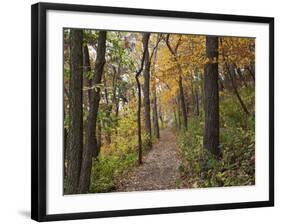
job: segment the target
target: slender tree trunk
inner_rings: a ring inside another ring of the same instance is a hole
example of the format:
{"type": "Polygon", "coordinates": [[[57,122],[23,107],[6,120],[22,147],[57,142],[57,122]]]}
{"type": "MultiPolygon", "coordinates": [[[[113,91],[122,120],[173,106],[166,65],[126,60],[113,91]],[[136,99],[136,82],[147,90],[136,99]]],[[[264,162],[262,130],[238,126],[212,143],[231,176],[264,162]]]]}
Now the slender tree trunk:
{"type": "Polygon", "coordinates": [[[246,106],[243,101],[238,91],[235,80],[234,79],[235,72],[234,68],[235,67],[231,64],[226,63],[226,68],[227,66],[229,76],[231,81],[232,87],[235,94],[236,95],[239,102],[243,110],[246,114],[247,115],[249,115],[249,111],[248,111],[246,106]]]}
{"type": "MultiPolygon", "coordinates": [[[[105,76],[103,77],[104,85],[105,89],[104,89],[106,105],[105,108],[105,114],[108,119],[109,117],[110,119],[112,110],[112,106],[109,102],[107,89],[108,85],[107,87],[107,81],[105,76]]],[[[107,121],[105,122],[104,122],[107,127],[105,130],[105,135],[106,143],[109,144],[111,143],[111,132],[109,127],[108,126],[110,126],[109,122],[111,121],[107,121]]],[[[113,95],[113,101],[114,99],[115,95],[114,97],[113,95]]]]}
{"type": "Polygon", "coordinates": [[[180,131],[182,124],[181,119],[182,121],[181,117],[182,119],[181,112],[181,108],[180,101],[181,103],[180,96],[178,93],[177,99],[177,103],[178,113],[178,117],[177,115],[178,119],[178,126],[180,131]]]}
{"type": "Polygon", "coordinates": [[[198,102],[199,100],[198,91],[196,83],[195,84],[194,86],[193,79],[191,79],[191,91],[193,103],[193,112],[195,116],[199,116],[199,102],[198,102]]]}
{"type": "Polygon", "coordinates": [[[144,42],[143,49],[143,53],[141,63],[141,65],[139,69],[136,73],[135,77],[137,85],[138,93],[138,102],[137,117],[138,135],[138,161],[140,165],[142,162],[142,147],[141,128],[141,86],[139,81],[139,77],[141,73],[143,70],[146,54],[148,54],[148,47],[149,35],[143,35],[143,44],[144,42]]]}
{"type": "Polygon", "coordinates": [[[219,86],[219,90],[222,91],[224,90],[224,86],[222,78],[219,76],[218,78],[219,86]]]}
{"type": "MultiPolygon", "coordinates": [[[[149,147],[151,147],[151,125],[150,106],[150,63],[149,54],[149,50],[147,47],[147,53],[145,54],[144,65],[144,72],[143,70],[144,80],[143,92],[144,98],[144,113],[145,125],[145,129],[147,137],[147,140],[146,138],[149,147]]],[[[146,45],[146,42],[150,40],[149,39],[150,34],[148,33],[144,33],[143,36],[143,49],[146,45]]]]}
{"type": "Polygon", "coordinates": [[[196,105],[195,96],[194,89],[193,80],[192,76],[190,80],[191,86],[191,96],[192,100],[193,112],[194,116],[196,113],[196,105]]]}
{"type": "Polygon", "coordinates": [[[74,29],[70,29],[70,69],[69,92],[69,116],[70,120],[69,127],[69,144],[67,150],[68,160],[66,176],[65,194],[73,194],[78,193],[79,175],[80,177],[81,162],[83,146],[83,119],[82,96],[82,90],[83,74],[82,47],[83,35],[82,30],[74,29]]]}
{"type": "Polygon", "coordinates": [[[246,68],[252,78],[254,83],[255,83],[255,66],[253,65],[251,65],[247,67],[246,68]]]}
{"type": "MultiPolygon", "coordinates": [[[[99,153],[101,148],[102,142],[102,128],[101,121],[98,121],[97,128],[97,156],[99,153]]],[[[95,158],[96,158],[96,156],[92,156],[95,158]]]]}
{"type": "MultiPolygon", "coordinates": [[[[90,105],[88,121],[88,130],[87,132],[85,148],[83,152],[83,157],[81,170],[79,182],[79,193],[86,193],[89,191],[91,174],[92,162],[92,157],[96,158],[98,154],[98,148],[96,136],[96,125],[99,106],[100,96],[100,88],[91,88],[89,94],[89,103],[90,105]]],[[[106,37],[106,31],[100,31],[99,34],[98,41],[97,54],[94,71],[94,76],[92,81],[93,87],[101,83],[104,65],[105,63],[106,37]]]]}
{"type": "Polygon", "coordinates": [[[206,54],[209,61],[205,66],[204,85],[204,94],[205,124],[203,142],[203,147],[208,150],[215,155],[218,156],[220,155],[219,142],[219,107],[218,74],[218,61],[217,63],[218,55],[218,37],[214,36],[206,36],[206,54]]]}
{"type": "MultiPolygon", "coordinates": [[[[158,112],[157,100],[156,83],[156,79],[155,75],[156,69],[155,67],[157,59],[157,47],[154,52],[154,60],[152,73],[154,77],[152,92],[153,90],[153,123],[154,131],[154,135],[158,140],[160,137],[159,125],[158,112]]],[[[156,48],[158,45],[157,43],[156,48]]],[[[156,40],[159,41],[159,39],[156,40]]]]}
{"type": "Polygon", "coordinates": [[[159,102],[158,106],[159,104],[158,108],[159,106],[158,110],[158,114],[161,125],[162,129],[163,128],[165,127],[164,122],[164,120],[161,106],[160,99],[159,97],[159,102]]]}
{"type": "Polygon", "coordinates": [[[177,68],[179,76],[178,84],[180,93],[181,111],[182,111],[184,127],[186,131],[187,129],[187,106],[186,108],[187,103],[184,96],[184,92],[183,88],[182,79],[183,72],[181,66],[178,61],[178,57],[177,52],[181,42],[181,35],[180,37],[175,48],[173,50],[169,42],[169,35],[168,33],[166,40],[166,44],[169,50],[172,55],[174,60],[176,63],[177,68]]]}
{"type": "Polygon", "coordinates": [[[176,110],[174,109],[173,108],[173,112],[175,124],[176,128],[179,129],[178,123],[176,110]]]}
{"type": "Polygon", "coordinates": [[[195,90],[195,102],[196,106],[195,115],[198,116],[199,116],[199,98],[198,89],[196,85],[195,90]]]}
{"type": "Polygon", "coordinates": [[[158,118],[157,103],[156,88],[153,91],[153,120],[154,134],[157,139],[161,138],[160,137],[159,126],[158,118]]]}
{"type": "Polygon", "coordinates": [[[247,83],[245,79],[242,74],[241,70],[238,66],[237,68],[237,72],[239,76],[240,80],[242,80],[242,81],[246,88],[247,87],[248,87],[247,83]]]}
{"type": "Polygon", "coordinates": [[[141,128],[141,88],[138,76],[134,77],[136,78],[138,93],[138,103],[137,118],[138,134],[138,163],[141,164],[142,164],[142,145],[141,128]]]}
{"type": "Polygon", "coordinates": [[[183,117],[183,121],[184,129],[187,130],[187,109],[185,100],[183,86],[182,81],[182,77],[180,74],[179,79],[179,81],[178,82],[180,95],[181,109],[183,117]]]}

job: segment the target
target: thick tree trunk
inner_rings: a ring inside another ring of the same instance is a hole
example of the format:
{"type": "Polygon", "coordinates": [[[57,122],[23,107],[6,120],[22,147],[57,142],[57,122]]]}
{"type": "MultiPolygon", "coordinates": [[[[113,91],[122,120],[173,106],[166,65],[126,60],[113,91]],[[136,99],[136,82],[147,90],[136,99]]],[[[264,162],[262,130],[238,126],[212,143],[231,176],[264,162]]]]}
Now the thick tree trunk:
{"type": "Polygon", "coordinates": [[[69,134],[69,144],[67,148],[68,152],[67,153],[68,158],[65,189],[65,194],[73,194],[78,193],[78,188],[81,165],[82,152],[83,148],[83,118],[82,97],[82,93],[83,71],[82,67],[83,65],[82,48],[83,34],[82,30],[75,29],[71,29],[70,34],[70,69],[69,92],[69,134]]]}
{"type": "Polygon", "coordinates": [[[203,142],[203,147],[208,150],[215,155],[218,156],[220,155],[219,142],[219,107],[218,74],[218,61],[217,63],[218,55],[218,37],[212,36],[206,36],[206,54],[209,61],[205,66],[204,85],[204,100],[205,120],[205,124],[203,142]]]}
{"type": "MultiPolygon", "coordinates": [[[[145,54],[144,65],[144,72],[143,70],[144,80],[143,92],[144,98],[144,113],[145,125],[145,129],[147,137],[147,140],[146,138],[149,147],[151,147],[151,125],[150,106],[150,65],[149,50],[147,47],[147,53],[145,54]]],[[[146,44],[149,40],[150,33],[144,33],[143,36],[143,48],[145,48],[146,44]]]]}
{"type": "MultiPolygon", "coordinates": [[[[92,162],[92,157],[96,158],[99,152],[98,148],[96,136],[96,125],[99,106],[100,96],[100,88],[91,88],[88,94],[90,107],[89,111],[88,124],[88,130],[87,132],[85,148],[83,152],[83,157],[81,170],[79,184],[79,193],[87,193],[89,190],[91,174],[92,162]]],[[[99,34],[98,41],[97,54],[94,71],[94,76],[92,82],[93,86],[100,84],[102,79],[103,69],[105,62],[106,38],[106,31],[100,31],[99,34]]]]}

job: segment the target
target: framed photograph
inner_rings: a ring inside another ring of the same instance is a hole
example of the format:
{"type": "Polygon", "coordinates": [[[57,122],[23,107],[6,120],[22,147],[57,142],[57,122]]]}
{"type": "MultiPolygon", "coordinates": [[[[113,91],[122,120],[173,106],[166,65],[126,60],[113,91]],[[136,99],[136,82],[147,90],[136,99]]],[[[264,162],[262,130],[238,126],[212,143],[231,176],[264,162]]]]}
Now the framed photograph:
{"type": "Polygon", "coordinates": [[[32,5],[32,178],[32,202],[31,215],[33,220],[46,221],[139,215],[274,206],[274,18],[158,10],[46,3],[32,5]]]}

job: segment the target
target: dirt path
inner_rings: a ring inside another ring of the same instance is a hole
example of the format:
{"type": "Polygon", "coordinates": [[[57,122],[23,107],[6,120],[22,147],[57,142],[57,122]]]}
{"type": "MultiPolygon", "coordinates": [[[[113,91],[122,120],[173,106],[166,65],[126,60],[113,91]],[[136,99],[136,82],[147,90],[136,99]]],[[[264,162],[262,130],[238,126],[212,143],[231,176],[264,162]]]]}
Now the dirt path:
{"type": "Polygon", "coordinates": [[[130,172],[119,179],[117,186],[117,191],[139,191],[150,190],[173,189],[177,189],[176,181],[179,177],[179,173],[178,168],[180,164],[180,160],[177,154],[176,138],[174,134],[171,129],[167,128],[160,133],[160,141],[155,143],[150,151],[144,156],[143,160],[143,164],[134,168],[130,172]]]}

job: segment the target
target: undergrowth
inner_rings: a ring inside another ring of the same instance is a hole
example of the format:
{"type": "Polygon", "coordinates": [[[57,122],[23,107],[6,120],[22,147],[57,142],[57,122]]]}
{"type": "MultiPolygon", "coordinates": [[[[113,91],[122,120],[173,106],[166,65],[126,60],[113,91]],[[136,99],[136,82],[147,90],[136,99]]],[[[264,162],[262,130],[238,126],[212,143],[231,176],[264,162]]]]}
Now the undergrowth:
{"type": "Polygon", "coordinates": [[[242,98],[252,115],[247,115],[243,112],[239,103],[233,95],[226,93],[220,96],[220,142],[221,158],[219,159],[214,156],[208,151],[203,149],[203,141],[204,115],[189,118],[189,126],[187,132],[179,132],[177,140],[181,153],[182,163],[179,169],[181,175],[181,179],[179,185],[190,188],[207,187],[235,186],[250,185],[255,185],[255,128],[254,107],[254,89],[244,88],[239,90],[242,98]]]}
{"type": "MultiPolygon", "coordinates": [[[[100,153],[93,163],[90,190],[91,193],[102,193],[111,192],[116,189],[117,181],[119,176],[129,171],[130,169],[138,164],[138,143],[137,128],[136,123],[133,118],[136,115],[133,113],[127,113],[123,118],[118,121],[118,125],[115,129],[116,133],[112,132],[112,142],[109,144],[104,144],[101,149],[100,153]]],[[[144,153],[149,149],[148,145],[146,141],[146,137],[144,133],[142,136],[143,152],[144,153]]]]}

